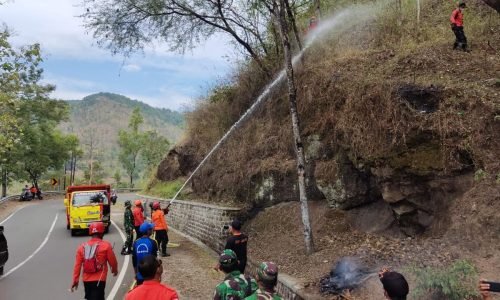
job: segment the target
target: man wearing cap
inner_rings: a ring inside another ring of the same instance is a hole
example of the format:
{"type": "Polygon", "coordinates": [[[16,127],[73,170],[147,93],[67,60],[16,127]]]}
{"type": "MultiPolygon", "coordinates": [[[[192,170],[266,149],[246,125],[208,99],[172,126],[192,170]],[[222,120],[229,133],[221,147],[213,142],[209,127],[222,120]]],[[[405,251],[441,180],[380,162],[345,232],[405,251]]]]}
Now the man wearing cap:
{"type": "Polygon", "coordinates": [[[258,288],[257,282],[249,277],[242,274],[238,269],[238,260],[234,251],[226,248],[221,254],[219,258],[219,269],[226,274],[225,280],[216,287],[213,299],[216,300],[222,300],[243,299],[253,294],[258,288]]]}
{"type": "Polygon", "coordinates": [[[384,269],[379,273],[379,277],[384,289],[384,294],[387,300],[406,300],[409,292],[409,286],[405,278],[402,274],[386,269],[384,269]]]}
{"type": "Polygon", "coordinates": [[[131,203],[128,199],[124,204],[125,205],[124,220],[124,226],[126,234],[126,240],[122,248],[121,255],[128,255],[132,253],[132,246],[134,227],[134,219],[133,214],[131,208],[131,203]]]}
{"type": "Polygon", "coordinates": [[[138,266],[139,272],[143,274],[144,280],[143,284],[135,288],[127,294],[125,300],[178,300],[177,292],[172,288],[161,283],[161,277],[163,272],[162,261],[151,255],[146,255],[141,261],[138,266]]]}
{"type": "Polygon", "coordinates": [[[236,254],[238,259],[238,268],[241,273],[244,273],[245,271],[247,260],[247,245],[248,239],[247,235],[246,235],[241,232],[241,228],[242,224],[239,220],[235,219],[231,224],[229,228],[229,232],[231,235],[227,240],[225,247],[227,249],[233,250],[236,254]]]}
{"type": "Polygon", "coordinates": [[[466,7],[466,2],[460,0],[458,6],[452,13],[450,20],[451,24],[451,28],[455,35],[456,39],[454,43],[453,49],[460,49],[467,52],[467,39],[464,32],[463,23],[463,11],[466,7]]]}
{"type": "Polygon", "coordinates": [[[117,276],[118,270],[118,266],[116,258],[111,245],[108,241],[103,240],[105,225],[101,222],[94,222],[89,225],[89,234],[92,236],[90,240],[80,245],[77,250],[73,273],[73,281],[71,287],[71,293],[78,288],[80,275],[82,272],[85,294],[85,299],[90,300],[105,300],[105,290],[108,267],[108,263],[111,268],[112,276],[117,276]]]}
{"type": "Polygon", "coordinates": [[[145,220],[143,212],[144,210],[142,206],[142,201],[140,200],[135,200],[134,204],[135,206],[133,210],[134,224],[135,229],[136,233],[136,239],[137,239],[141,236],[139,228],[144,222],[145,220]]]}
{"type": "Polygon", "coordinates": [[[277,284],[278,274],[278,269],[276,265],[272,262],[264,262],[260,264],[257,273],[257,281],[259,288],[255,293],[244,299],[249,300],[281,300],[282,298],[276,293],[275,288],[277,284]]]}
{"type": "Polygon", "coordinates": [[[158,247],[156,241],[150,238],[153,231],[154,225],[151,223],[146,221],[140,226],[139,231],[141,233],[141,237],[134,242],[132,259],[133,265],[136,275],[137,286],[143,283],[144,279],[138,268],[138,266],[143,258],[146,256],[151,255],[156,258],[157,256],[158,247]]]}
{"type": "Polygon", "coordinates": [[[155,236],[156,241],[160,250],[162,257],[171,256],[167,252],[167,247],[169,239],[168,234],[168,225],[166,221],[164,212],[161,208],[160,202],[154,202],[152,207],[154,211],[153,211],[151,220],[154,224],[155,236]]]}

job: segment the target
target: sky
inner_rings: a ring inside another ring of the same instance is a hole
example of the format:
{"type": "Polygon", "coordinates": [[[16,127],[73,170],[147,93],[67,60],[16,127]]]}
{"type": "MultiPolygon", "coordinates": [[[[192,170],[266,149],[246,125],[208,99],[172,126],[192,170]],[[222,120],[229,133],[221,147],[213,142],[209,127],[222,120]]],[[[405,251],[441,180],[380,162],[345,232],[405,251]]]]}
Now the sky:
{"type": "Polygon", "coordinates": [[[219,80],[225,78],[231,71],[231,61],[234,61],[235,53],[224,36],[215,36],[196,48],[184,54],[167,52],[164,45],[147,47],[144,52],[125,59],[121,55],[113,56],[106,50],[98,48],[92,37],[83,27],[83,20],[77,17],[84,11],[79,5],[80,0],[8,0],[0,8],[0,22],[8,26],[13,31],[12,44],[18,46],[40,43],[44,59],[44,83],[56,84],[56,90],[51,97],[69,100],[78,100],[88,95],[99,92],[113,92],[144,102],[152,106],[177,110],[184,110],[219,80]]]}

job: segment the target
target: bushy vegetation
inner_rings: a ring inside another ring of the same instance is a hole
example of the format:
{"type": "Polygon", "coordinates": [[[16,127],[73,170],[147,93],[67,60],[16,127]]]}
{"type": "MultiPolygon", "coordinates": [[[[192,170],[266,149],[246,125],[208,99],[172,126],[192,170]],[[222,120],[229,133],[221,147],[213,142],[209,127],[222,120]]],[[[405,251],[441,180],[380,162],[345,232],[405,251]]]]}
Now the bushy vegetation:
{"type": "MultiPolygon", "coordinates": [[[[382,10],[373,5],[373,18],[347,28],[340,27],[309,50],[297,68],[299,107],[305,137],[317,135],[329,153],[334,153],[339,146],[349,150],[350,158],[366,165],[388,160],[397,168],[409,168],[421,176],[436,171],[453,171],[471,164],[492,174],[497,174],[498,164],[492,158],[492,148],[483,143],[485,136],[493,135],[490,116],[494,111],[494,85],[490,84],[493,75],[492,63],[498,62],[494,54],[500,43],[499,20],[496,12],[479,1],[471,3],[466,11],[465,28],[472,50],[467,58],[451,49],[454,37],[449,27],[449,17],[456,4],[452,2],[431,0],[422,2],[422,9],[418,23],[415,1],[390,2],[382,10]],[[434,87],[440,94],[440,110],[433,114],[420,114],[401,100],[398,90],[407,83],[421,89],[434,87]]],[[[251,121],[243,125],[214,156],[195,178],[197,192],[207,197],[210,190],[218,191],[217,198],[241,199],[252,195],[248,187],[253,186],[269,174],[287,174],[293,171],[293,148],[285,89],[278,87],[262,107],[256,111],[251,121]]],[[[251,104],[269,81],[253,62],[245,63],[228,81],[213,89],[186,118],[186,137],[182,144],[195,157],[203,157],[251,104]]],[[[326,10],[334,13],[349,5],[351,1],[322,1],[326,10]]],[[[311,9],[298,11],[298,23],[303,32],[312,13],[311,9]]],[[[333,168],[324,168],[323,177],[328,177],[333,168]]],[[[315,167],[321,171],[321,158],[315,167]]],[[[281,65],[276,59],[274,69],[281,65]]],[[[333,159],[327,156],[323,160],[333,159]]]]}
{"type": "Polygon", "coordinates": [[[145,191],[147,194],[167,199],[171,199],[178,191],[183,184],[185,182],[181,179],[180,179],[168,182],[164,182],[155,180],[155,181],[149,183],[149,187],[145,191]]]}
{"type": "Polygon", "coordinates": [[[474,297],[478,296],[477,285],[479,278],[475,266],[468,261],[464,260],[460,260],[447,267],[434,268],[430,267],[424,268],[413,267],[408,270],[415,276],[416,284],[411,295],[417,299],[426,299],[431,296],[438,297],[437,299],[450,300],[476,299],[474,297]]]}

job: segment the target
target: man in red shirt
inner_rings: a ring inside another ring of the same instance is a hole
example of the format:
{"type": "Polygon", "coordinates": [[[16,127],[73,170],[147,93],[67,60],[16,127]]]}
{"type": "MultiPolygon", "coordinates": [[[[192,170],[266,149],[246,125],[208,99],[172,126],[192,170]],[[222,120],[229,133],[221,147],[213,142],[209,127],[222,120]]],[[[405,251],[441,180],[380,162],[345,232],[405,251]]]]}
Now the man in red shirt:
{"type": "Polygon", "coordinates": [[[110,243],[102,239],[105,231],[105,225],[101,222],[93,222],[89,227],[90,240],[80,245],[77,250],[73,274],[73,282],[70,288],[72,292],[78,288],[81,270],[83,267],[83,280],[85,292],[85,299],[90,300],[105,300],[104,294],[109,263],[113,276],[117,276],[118,271],[117,260],[110,243]]]}
{"type": "Polygon", "coordinates": [[[142,285],[138,286],[127,294],[125,300],[178,300],[178,296],[176,291],[170,287],[161,283],[161,277],[163,272],[162,261],[157,259],[153,255],[148,255],[141,260],[138,265],[139,272],[142,274],[145,280],[142,285]]]}
{"type": "Polygon", "coordinates": [[[135,200],[134,204],[135,206],[132,212],[133,212],[134,224],[136,235],[136,239],[137,239],[143,235],[140,232],[139,227],[143,224],[145,220],[143,212],[144,212],[144,209],[143,209],[141,200],[135,200]]]}
{"type": "Polygon", "coordinates": [[[454,51],[457,48],[467,52],[467,40],[464,32],[463,25],[463,11],[466,7],[465,1],[459,1],[458,8],[453,11],[450,19],[452,31],[454,32],[456,39],[453,47],[454,51]]]}

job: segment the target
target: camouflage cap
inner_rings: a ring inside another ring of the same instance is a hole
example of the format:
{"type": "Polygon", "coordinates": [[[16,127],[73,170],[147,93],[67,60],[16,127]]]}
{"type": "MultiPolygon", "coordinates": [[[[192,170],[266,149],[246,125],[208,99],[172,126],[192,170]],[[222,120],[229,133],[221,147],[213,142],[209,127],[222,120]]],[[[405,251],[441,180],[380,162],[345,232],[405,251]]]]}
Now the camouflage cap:
{"type": "Polygon", "coordinates": [[[261,280],[270,281],[276,280],[278,275],[278,268],[276,264],[272,262],[264,262],[260,264],[257,272],[259,277],[261,280]]]}
{"type": "Polygon", "coordinates": [[[234,251],[229,249],[225,249],[221,254],[219,258],[219,263],[223,266],[230,266],[236,263],[237,263],[237,256],[234,251]]]}

